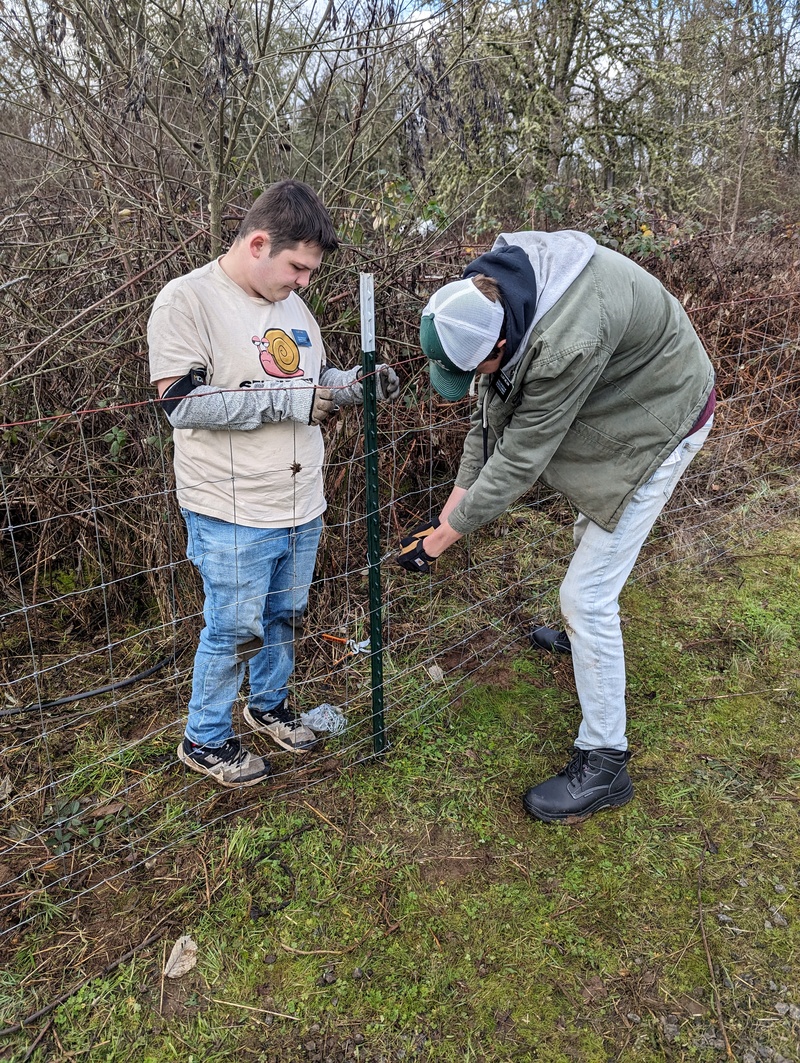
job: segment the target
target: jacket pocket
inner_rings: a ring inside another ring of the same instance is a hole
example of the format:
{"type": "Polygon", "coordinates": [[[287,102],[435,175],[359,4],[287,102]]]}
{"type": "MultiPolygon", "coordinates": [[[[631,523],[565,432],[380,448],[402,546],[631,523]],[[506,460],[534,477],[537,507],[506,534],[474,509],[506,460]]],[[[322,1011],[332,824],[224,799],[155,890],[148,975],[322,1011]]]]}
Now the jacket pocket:
{"type": "Polygon", "coordinates": [[[570,432],[574,432],[580,441],[582,450],[584,443],[589,449],[589,453],[598,452],[609,455],[632,455],[635,450],[634,444],[618,439],[591,426],[577,418],[570,427],[570,432]]]}
{"type": "Polygon", "coordinates": [[[510,399],[504,402],[499,396],[493,396],[490,400],[487,412],[487,420],[490,428],[494,431],[495,435],[499,438],[514,414],[515,406],[510,399]]]}

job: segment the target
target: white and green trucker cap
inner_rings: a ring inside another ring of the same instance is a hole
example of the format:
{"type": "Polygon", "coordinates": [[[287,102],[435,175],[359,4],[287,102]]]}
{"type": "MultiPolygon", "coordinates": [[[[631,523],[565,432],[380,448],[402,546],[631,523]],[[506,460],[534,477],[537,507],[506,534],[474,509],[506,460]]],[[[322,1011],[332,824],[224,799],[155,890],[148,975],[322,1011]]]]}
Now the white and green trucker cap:
{"type": "Polygon", "coordinates": [[[487,359],[496,346],[504,320],[504,311],[501,302],[495,302],[483,295],[468,277],[445,285],[433,295],[422,312],[420,331],[420,344],[429,361],[431,384],[443,398],[454,401],[467,394],[477,366],[487,359]]]}

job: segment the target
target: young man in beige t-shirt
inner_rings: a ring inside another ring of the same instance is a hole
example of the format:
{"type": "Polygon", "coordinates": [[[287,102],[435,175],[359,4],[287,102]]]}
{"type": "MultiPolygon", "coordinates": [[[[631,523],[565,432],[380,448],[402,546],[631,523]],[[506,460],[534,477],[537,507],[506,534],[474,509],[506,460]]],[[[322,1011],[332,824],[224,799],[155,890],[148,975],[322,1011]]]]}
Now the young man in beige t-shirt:
{"type": "MultiPolygon", "coordinates": [[[[201,573],[205,595],[203,628],[195,658],[187,727],[177,754],[184,764],[226,786],[250,786],[266,778],[272,769],[264,758],[246,750],[232,732],[232,709],[248,667],[250,693],[243,717],[253,730],[265,733],[284,749],[298,751],[310,749],[317,739],[287,705],[287,684],[294,665],[294,627],[306,608],[325,507],[322,477],[324,447],[320,426],[338,406],[362,402],[360,368],[343,372],[326,366],[320,328],[296,291],[306,286],[325,253],[337,249],[338,241],[328,212],[310,186],[288,179],[269,187],[250,208],[229,251],[216,260],[168,283],[156,298],[147,327],[151,376],[174,432],[177,495],[188,531],[188,556],[201,573]]],[[[376,369],[378,399],[393,398],[399,390],[397,377],[387,365],[376,369]]]]}

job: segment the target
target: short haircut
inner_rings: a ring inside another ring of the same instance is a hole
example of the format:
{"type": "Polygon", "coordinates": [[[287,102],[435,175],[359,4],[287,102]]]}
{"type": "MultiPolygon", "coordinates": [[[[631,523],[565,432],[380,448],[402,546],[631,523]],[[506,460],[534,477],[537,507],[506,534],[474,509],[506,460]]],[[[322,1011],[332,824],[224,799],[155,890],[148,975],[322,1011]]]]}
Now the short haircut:
{"type": "Polygon", "coordinates": [[[469,278],[480,292],[487,298],[494,302],[498,302],[502,303],[499,286],[498,282],[494,278],[481,274],[474,274],[469,278]]]}
{"type": "MultiPolygon", "coordinates": [[[[502,296],[498,282],[493,278],[483,274],[472,274],[469,278],[478,290],[487,298],[493,302],[500,303],[504,311],[504,316],[506,310],[505,303],[502,296]]],[[[505,315],[498,340],[503,340],[506,336],[506,322],[505,315]]]]}
{"type": "Polygon", "coordinates": [[[270,257],[285,249],[295,247],[302,242],[316,245],[325,253],[334,252],[340,244],[328,211],[315,191],[308,185],[296,179],[286,179],[271,185],[259,195],[242,220],[235,240],[241,240],[252,232],[260,230],[266,231],[270,240],[270,257]]]}

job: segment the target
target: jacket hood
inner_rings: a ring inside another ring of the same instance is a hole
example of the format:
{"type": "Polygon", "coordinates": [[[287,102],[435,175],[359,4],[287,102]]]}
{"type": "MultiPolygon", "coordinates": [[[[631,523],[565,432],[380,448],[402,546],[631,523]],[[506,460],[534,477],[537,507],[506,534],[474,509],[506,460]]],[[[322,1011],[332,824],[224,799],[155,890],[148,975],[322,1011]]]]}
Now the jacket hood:
{"type": "Polygon", "coordinates": [[[533,274],[536,294],[534,311],[526,326],[525,332],[504,368],[511,368],[522,356],[531,330],[565,293],[583,271],[597,249],[596,241],[590,235],[574,230],[562,230],[550,233],[534,231],[498,234],[491,252],[481,258],[487,258],[513,249],[525,254],[533,274]]]}

